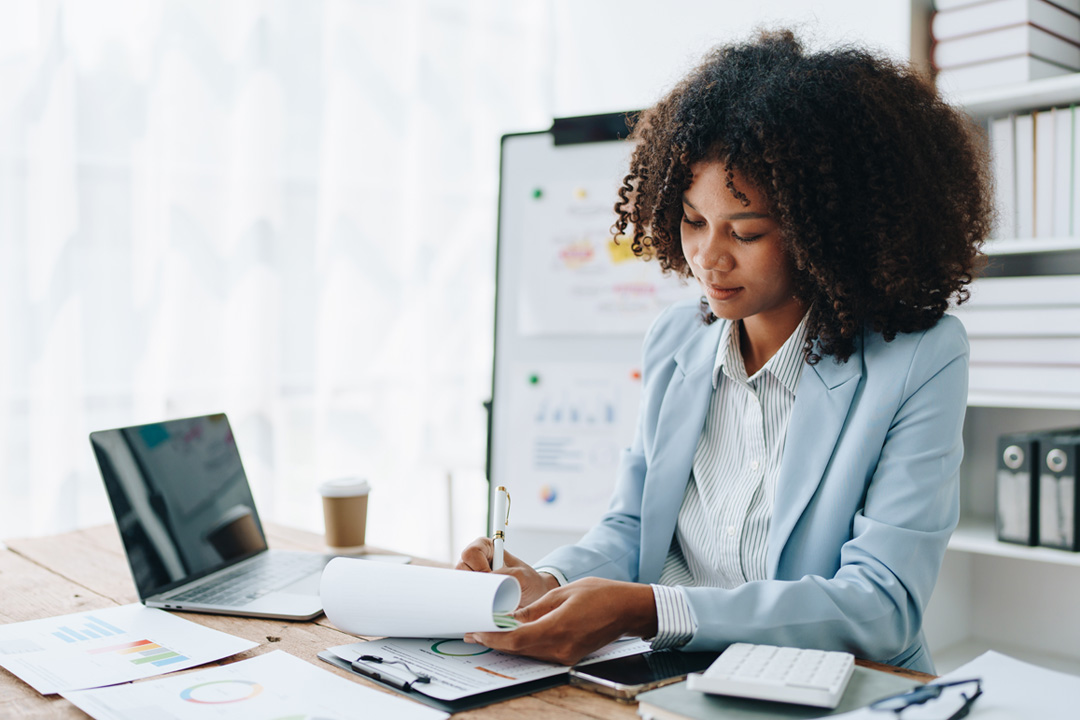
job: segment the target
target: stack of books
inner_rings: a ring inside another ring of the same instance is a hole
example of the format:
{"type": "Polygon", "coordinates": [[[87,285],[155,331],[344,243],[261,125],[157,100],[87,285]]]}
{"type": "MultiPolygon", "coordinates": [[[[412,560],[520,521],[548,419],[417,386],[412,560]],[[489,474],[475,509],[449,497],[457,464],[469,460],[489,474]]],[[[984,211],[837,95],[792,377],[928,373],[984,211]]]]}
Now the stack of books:
{"type": "Polygon", "coordinates": [[[936,11],[930,24],[933,41],[932,62],[938,72],[938,86],[949,92],[959,93],[1024,82],[1080,71],[1080,0],[936,0],[936,11]]]}

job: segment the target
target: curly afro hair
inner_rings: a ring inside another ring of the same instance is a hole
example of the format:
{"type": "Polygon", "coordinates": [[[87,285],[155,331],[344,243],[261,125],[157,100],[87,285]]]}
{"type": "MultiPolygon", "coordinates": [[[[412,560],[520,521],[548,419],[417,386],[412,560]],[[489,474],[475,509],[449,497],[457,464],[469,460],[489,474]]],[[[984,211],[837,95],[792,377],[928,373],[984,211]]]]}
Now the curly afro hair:
{"type": "MultiPolygon", "coordinates": [[[[962,302],[983,257],[980,250],[993,225],[992,194],[986,145],[982,130],[971,119],[942,100],[929,80],[911,68],[853,46],[808,53],[790,31],[762,33],[755,41],[718,47],[665,97],[634,122],[631,136],[638,141],[620,191],[613,234],[624,235],[631,227],[631,247],[638,256],[656,257],[664,271],[692,276],[681,247],[682,196],[692,182],[691,165],[701,161],[723,162],[733,196],[748,203],[733,181],[734,170],[764,194],[791,261],[796,295],[809,306],[809,336],[803,352],[808,363],[819,362],[814,340],[822,353],[846,362],[854,350],[858,333],[865,326],[891,340],[898,334],[929,329],[945,314],[951,300],[962,302]]],[[[702,301],[706,323],[716,320],[702,301]]]]}

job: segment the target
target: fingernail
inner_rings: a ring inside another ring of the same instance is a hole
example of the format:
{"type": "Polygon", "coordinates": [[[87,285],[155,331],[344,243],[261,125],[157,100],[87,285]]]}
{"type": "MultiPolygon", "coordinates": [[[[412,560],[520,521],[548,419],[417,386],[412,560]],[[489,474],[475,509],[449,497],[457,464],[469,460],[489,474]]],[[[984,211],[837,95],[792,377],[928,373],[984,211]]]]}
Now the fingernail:
{"type": "Polygon", "coordinates": [[[474,636],[470,634],[466,634],[463,639],[467,643],[476,644],[476,640],[474,636]]]}

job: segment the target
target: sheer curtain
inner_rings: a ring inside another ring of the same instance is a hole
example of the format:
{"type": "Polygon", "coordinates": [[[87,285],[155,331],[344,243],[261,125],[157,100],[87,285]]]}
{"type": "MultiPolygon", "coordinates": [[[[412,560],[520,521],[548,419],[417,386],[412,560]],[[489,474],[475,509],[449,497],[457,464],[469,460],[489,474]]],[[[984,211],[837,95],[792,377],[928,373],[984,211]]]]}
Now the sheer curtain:
{"type": "Polygon", "coordinates": [[[499,135],[505,132],[546,127],[551,118],[551,7],[549,2],[353,0],[256,1],[184,0],[0,0],[0,36],[0,112],[0,537],[53,532],[112,521],[86,436],[91,430],[223,410],[229,414],[263,518],[319,530],[318,482],[334,476],[362,474],[372,482],[369,541],[436,558],[484,529],[485,418],[482,404],[490,388],[499,135]]]}

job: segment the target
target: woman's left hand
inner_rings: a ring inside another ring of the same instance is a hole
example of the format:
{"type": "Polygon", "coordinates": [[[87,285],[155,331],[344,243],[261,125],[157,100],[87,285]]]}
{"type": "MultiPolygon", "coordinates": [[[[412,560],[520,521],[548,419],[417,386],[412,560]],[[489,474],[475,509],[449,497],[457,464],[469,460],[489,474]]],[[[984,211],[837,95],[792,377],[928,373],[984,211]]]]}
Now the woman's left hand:
{"type": "Polygon", "coordinates": [[[499,632],[471,633],[465,636],[466,642],[475,642],[500,651],[532,657],[564,665],[573,665],[586,655],[625,635],[653,637],[657,628],[656,608],[651,585],[592,578],[585,578],[552,590],[531,604],[518,610],[513,616],[524,625],[511,631],[499,632]]]}

